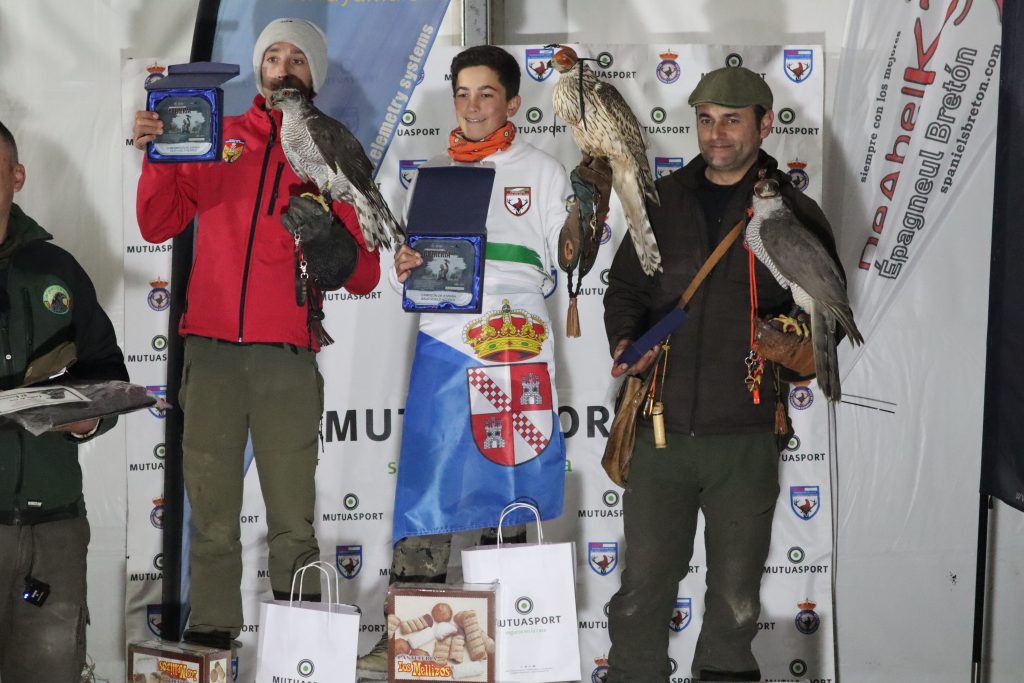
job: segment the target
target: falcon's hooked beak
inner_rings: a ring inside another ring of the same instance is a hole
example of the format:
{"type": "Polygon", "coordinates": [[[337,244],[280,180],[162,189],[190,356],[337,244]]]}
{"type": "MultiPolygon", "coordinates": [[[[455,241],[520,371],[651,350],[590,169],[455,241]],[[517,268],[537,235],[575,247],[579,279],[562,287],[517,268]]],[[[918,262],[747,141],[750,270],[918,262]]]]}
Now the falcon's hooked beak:
{"type": "Polygon", "coordinates": [[[773,178],[763,178],[755,183],[754,188],[754,192],[758,197],[767,199],[779,196],[780,192],[778,181],[773,178]]]}
{"type": "Polygon", "coordinates": [[[281,88],[272,93],[268,101],[271,107],[279,110],[281,109],[280,105],[287,100],[298,100],[300,95],[299,90],[292,88],[281,88]]]}

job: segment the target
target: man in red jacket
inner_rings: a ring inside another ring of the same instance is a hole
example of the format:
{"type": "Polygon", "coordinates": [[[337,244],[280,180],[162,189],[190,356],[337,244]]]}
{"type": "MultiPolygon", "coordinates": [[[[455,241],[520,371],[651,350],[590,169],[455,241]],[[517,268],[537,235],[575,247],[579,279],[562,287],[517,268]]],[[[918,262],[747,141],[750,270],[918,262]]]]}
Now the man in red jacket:
{"type": "MultiPolygon", "coordinates": [[[[259,93],[244,115],[224,118],[224,160],[216,163],[144,164],[137,195],[137,216],[142,236],[150,242],[162,242],[178,234],[198,215],[195,257],[179,331],[185,338],[185,360],[179,402],[184,412],[184,478],[192,509],[190,620],[183,639],[226,648],[239,633],[243,622],[240,586],[242,568],[239,521],[242,500],[245,445],[250,434],[267,514],[270,577],[275,598],[287,598],[293,571],[320,556],[313,525],[318,433],[323,406],[323,381],[317,368],[319,293],[314,290],[303,305],[298,302],[293,238],[282,225],[282,215],[315,229],[334,228],[330,274],[320,269],[322,288],[344,287],[354,294],[369,294],[379,281],[379,254],[366,249],[352,205],[335,201],[331,214],[310,210],[311,201],[296,196],[317,189],[294,175],[278,141],[282,114],[268,107],[266,97],[284,83],[304,88],[311,97],[322,87],[328,64],[326,37],[316,25],[301,19],[280,19],[268,24],[257,40],[252,60],[259,93]]],[[[134,143],[141,150],[164,130],[155,113],[140,111],[135,115],[134,143]]],[[[318,589],[304,599],[317,599],[318,589]]]]}

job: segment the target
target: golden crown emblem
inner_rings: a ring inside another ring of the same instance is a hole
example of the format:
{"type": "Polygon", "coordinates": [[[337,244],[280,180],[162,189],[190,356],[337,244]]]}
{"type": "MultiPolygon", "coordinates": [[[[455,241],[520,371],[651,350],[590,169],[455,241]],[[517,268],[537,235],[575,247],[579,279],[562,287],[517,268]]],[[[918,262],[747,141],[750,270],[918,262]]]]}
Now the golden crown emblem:
{"type": "Polygon", "coordinates": [[[154,288],[166,288],[169,282],[160,278],[155,279],[157,280],[150,281],[150,285],[154,288]]]}
{"type": "Polygon", "coordinates": [[[485,360],[496,361],[520,360],[537,356],[548,335],[545,323],[541,318],[524,310],[512,308],[508,299],[504,299],[500,310],[489,311],[482,317],[468,323],[463,329],[463,341],[472,347],[477,357],[485,360]]]}
{"type": "Polygon", "coordinates": [[[798,603],[798,607],[802,610],[813,610],[817,604],[815,602],[811,602],[809,599],[805,599],[805,601],[798,603]]]}
{"type": "Polygon", "coordinates": [[[160,496],[160,497],[152,499],[152,501],[155,505],[159,506],[164,504],[165,500],[164,496],[160,496]]]}
{"type": "Polygon", "coordinates": [[[154,64],[150,66],[146,69],[148,73],[155,74],[160,73],[161,75],[164,71],[165,67],[158,65],[154,63],[154,64]]]}
{"type": "Polygon", "coordinates": [[[678,58],[678,53],[673,52],[670,50],[667,51],[659,54],[659,56],[664,60],[674,60],[678,58]]]}
{"type": "Polygon", "coordinates": [[[594,661],[597,666],[608,666],[608,659],[606,656],[602,656],[594,659],[594,661]]]}
{"type": "Polygon", "coordinates": [[[792,169],[802,169],[806,168],[808,164],[798,159],[787,163],[787,166],[792,169]]]}

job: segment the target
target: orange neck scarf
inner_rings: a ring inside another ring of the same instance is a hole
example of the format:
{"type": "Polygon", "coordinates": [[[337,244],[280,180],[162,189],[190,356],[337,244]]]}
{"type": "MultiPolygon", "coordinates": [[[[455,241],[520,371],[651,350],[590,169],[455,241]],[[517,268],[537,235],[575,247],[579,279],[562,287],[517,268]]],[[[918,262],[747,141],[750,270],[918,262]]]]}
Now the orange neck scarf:
{"type": "Polygon", "coordinates": [[[510,121],[480,141],[472,141],[465,138],[460,128],[456,128],[450,133],[448,153],[453,160],[459,162],[474,162],[479,161],[498,151],[507,149],[512,143],[516,135],[516,126],[510,121]]]}

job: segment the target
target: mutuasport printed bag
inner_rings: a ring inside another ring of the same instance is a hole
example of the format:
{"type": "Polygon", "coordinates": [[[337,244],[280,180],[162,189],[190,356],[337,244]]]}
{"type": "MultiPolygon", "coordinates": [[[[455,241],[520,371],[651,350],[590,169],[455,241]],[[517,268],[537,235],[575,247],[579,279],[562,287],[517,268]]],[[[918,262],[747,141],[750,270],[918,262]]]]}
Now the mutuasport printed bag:
{"type": "Polygon", "coordinates": [[[506,506],[498,520],[498,545],[467,548],[462,551],[463,578],[470,583],[499,582],[497,603],[496,680],[500,683],[538,683],[581,680],[575,592],[575,555],[573,543],[544,543],[539,510],[532,504],[518,501],[506,506]],[[509,513],[520,508],[530,510],[536,517],[537,543],[504,545],[500,527],[509,513]]]}
{"type": "Polygon", "coordinates": [[[274,683],[279,681],[304,680],[337,683],[356,683],[355,673],[360,620],[359,608],[339,602],[339,579],[337,569],[329,563],[317,561],[300,568],[294,575],[289,600],[269,600],[261,603],[259,636],[257,650],[256,683],[274,683]],[[294,598],[304,594],[302,584],[305,572],[311,568],[327,577],[326,602],[303,602],[294,598]],[[330,578],[333,571],[334,589],[332,595],[330,578]]]}

